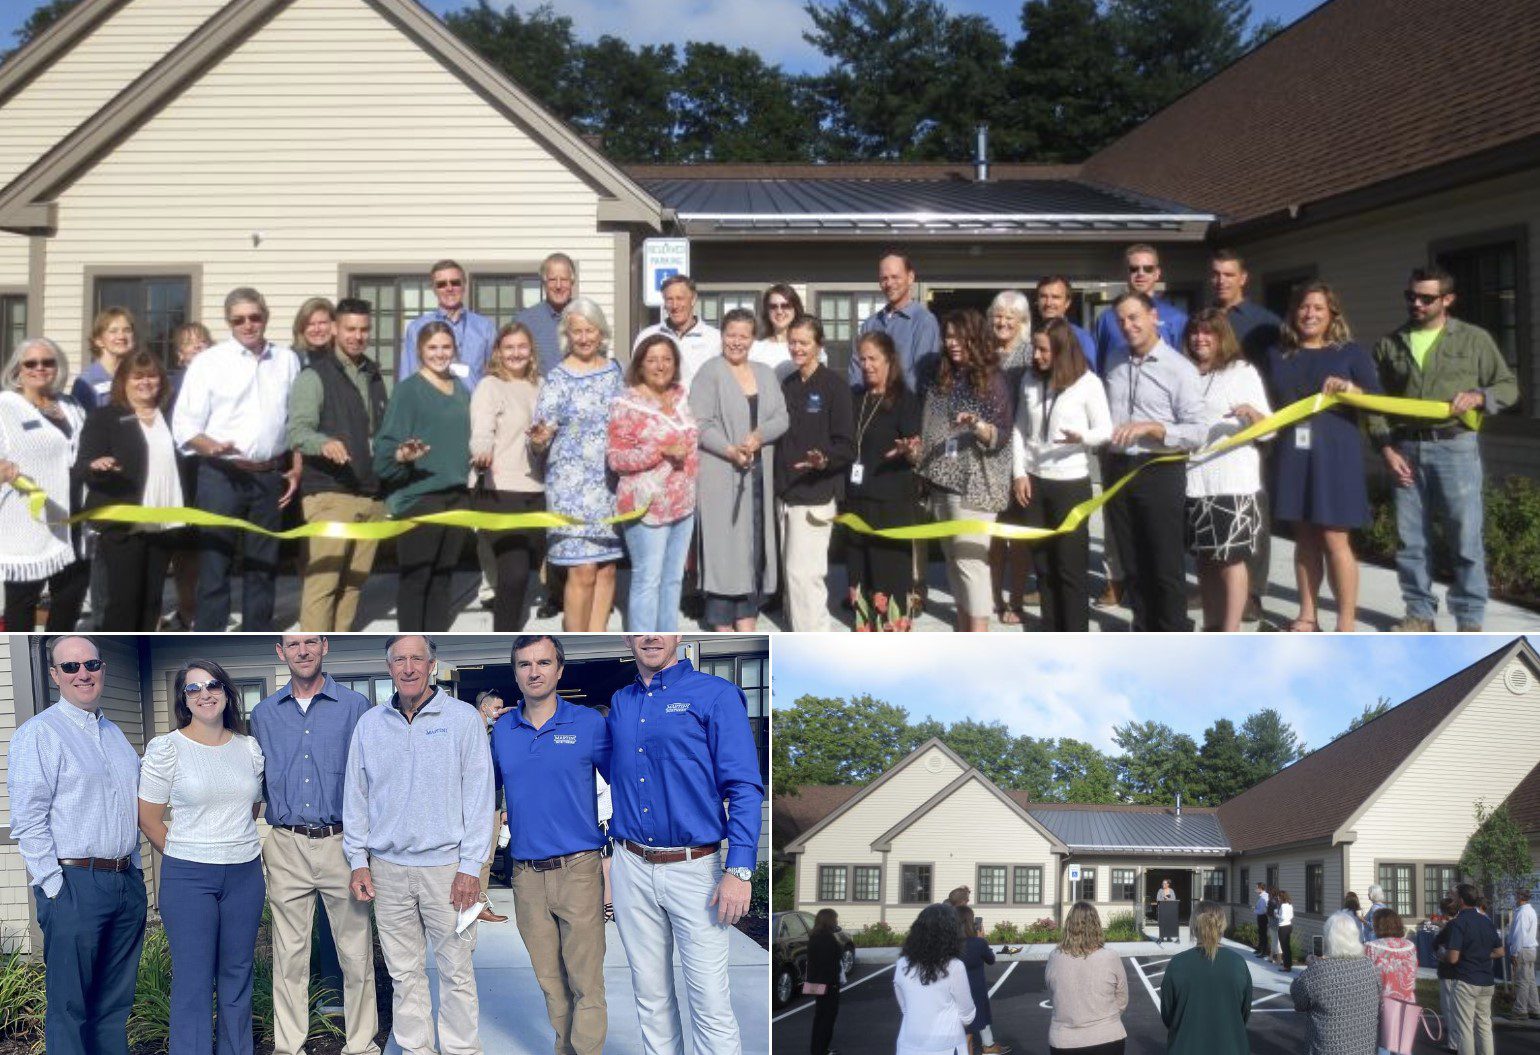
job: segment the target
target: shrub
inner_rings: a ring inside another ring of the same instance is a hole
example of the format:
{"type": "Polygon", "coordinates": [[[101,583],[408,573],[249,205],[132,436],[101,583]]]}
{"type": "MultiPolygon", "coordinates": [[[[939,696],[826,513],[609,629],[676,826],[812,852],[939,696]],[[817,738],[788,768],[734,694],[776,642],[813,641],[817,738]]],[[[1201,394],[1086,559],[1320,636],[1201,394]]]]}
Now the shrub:
{"type": "Polygon", "coordinates": [[[1133,912],[1123,912],[1112,915],[1104,928],[1104,940],[1109,942],[1118,941],[1137,941],[1143,937],[1137,920],[1133,912]]]}
{"type": "Polygon", "coordinates": [[[999,944],[1019,943],[1025,940],[1021,930],[1016,924],[1007,921],[996,924],[988,934],[986,939],[992,944],[1001,943],[999,944]]]}
{"type": "Polygon", "coordinates": [[[751,899],[749,913],[757,915],[763,915],[767,912],[770,901],[769,886],[769,867],[768,862],[762,862],[755,867],[751,880],[751,899]]]}
{"type": "Polygon", "coordinates": [[[33,1051],[42,1052],[46,1000],[44,965],[21,951],[20,944],[0,936],[0,1039],[33,1039],[33,1051]]]}
{"type": "Polygon", "coordinates": [[[906,932],[896,932],[885,922],[868,924],[850,935],[856,947],[894,947],[902,945],[906,937],[906,932]]]}
{"type": "Polygon", "coordinates": [[[789,866],[775,870],[771,894],[773,909],[777,912],[795,910],[795,870],[789,866]]]}
{"type": "Polygon", "coordinates": [[[1256,924],[1252,922],[1239,922],[1235,923],[1225,931],[1225,936],[1233,940],[1254,948],[1257,943],[1258,934],[1256,924]]]}

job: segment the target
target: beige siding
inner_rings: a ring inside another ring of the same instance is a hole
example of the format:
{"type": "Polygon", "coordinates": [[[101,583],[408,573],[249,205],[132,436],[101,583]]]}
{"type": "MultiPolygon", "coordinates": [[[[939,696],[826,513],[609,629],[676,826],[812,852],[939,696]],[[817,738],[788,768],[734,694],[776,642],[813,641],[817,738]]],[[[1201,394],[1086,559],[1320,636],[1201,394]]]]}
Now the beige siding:
{"type": "MultiPolygon", "coordinates": [[[[0,232],[0,288],[20,291],[28,288],[30,275],[30,239],[26,236],[8,232],[0,232]]],[[[29,330],[33,333],[37,332],[31,325],[32,320],[29,320],[29,330]]]]}
{"type": "MultiPolygon", "coordinates": [[[[1504,801],[1535,765],[1533,752],[1504,750],[1499,746],[1511,741],[1515,729],[1532,729],[1540,720],[1540,688],[1530,667],[1526,691],[1516,695],[1503,684],[1506,667],[1496,674],[1378,797],[1352,826],[1358,837],[1349,850],[1350,886],[1362,896],[1369,885],[1377,881],[1376,863],[1457,863],[1474,828],[1473,809],[1478,798],[1492,808],[1504,801]]],[[[1416,870],[1413,905],[1417,917],[1425,914],[1421,867],[1416,870]]]]}
{"type": "Polygon", "coordinates": [[[6,103],[0,113],[0,186],[12,180],[185,38],[221,6],[224,0],[135,0],[113,14],[6,103]]]}
{"type": "MultiPolygon", "coordinates": [[[[1228,888],[1233,889],[1235,872],[1223,857],[1089,857],[1077,855],[1061,862],[1058,869],[1059,891],[1058,918],[1063,918],[1072,904],[1072,888],[1067,879],[1067,868],[1072,864],[1080,864],[1083,871],[1095,867],[1097,900],[1093,903],[1105,926],[1114,916],[1134,912],[1138,921],[1144,921],[1141,907],[1128,900],[1111,900],[1112,870],[1117,869],[1131,869],[1135,871],[1155,872],[1200,869],[1229,868],[1227,879],[1228,888]]],[[[1157,878],[1146,882],[1145,898],[1151,902],[1159,885],[1157,878]]],[[[1046,911],[1041,915],[1051,915],[1053,911],[1046,911]]],[[[1194,893],[1201,894],[1201,888],[1194,893]]]]}
{"type": "Polygon", "coordinates": [[[1232,859],[1230,880],[1235,917],[1238,922],[1254,922],[1255,883],[1266,880],[1268,867],[1278,867],[1278,887],[1289,894],[1295,909],[1295,933],[1305,942],[1320,932],[1325,916],[1340,908],[1347,889],[1354,889],[1362,897],[1366,888],[1344,887],[1342,879],[1343,846],[1329,847],[1324,843],[1317,846],[1292,849],[1283,853],[1246,854],[1232,859]],[[1323,864],[1323,912],[1316,914],[1306,913],[1306,865],[1315,863],[1323,864]],[[1250,870],[1245,889],[1240,886],[1240,871],[1243,867],[1250,870]]]}
{"type": "MultiPolygon", "coordinates": [[[[1540,390],[1540,356],[1533,329],[1540,317],[1540,278],[1534,262],[1540,258],[1535,240],[1540,229],[1540,195],[1535,194],[1536,170],[1472,185],[1241,245],[1247,260],[1254,296],[1259,296],[1270,274],[1281,275],[1313,266],[1321,278],[1332,283],[1342,295],[1345,311],[1358,338],[1369,344],[1405,321],[1405,309],[1400,294],[1409,269],[1428,262],[1430,244],[1523,224],[1528,224],[1530,272],[1529,281],[1531,333],[1520,335],[1520,343],[1531,348],[1529,377],[1520,377],[1527,417],[1540,415],[1533,393],[1540,390]]],[[[1483,435],[1483,448],[1490,469],[1498,473],[1520,472],[1536,475],[1537,441],[1494,432],[1483,435]]]]}
{"type": "Polygon", "coordinates": [[[13,689],[13,672],[8,638],[0,637],[0,827],[8,827],[10,822],[8,788],[6,782],[10,744],[13,735],[18,724],[13,689]]]}
{"type": "Polygon", "coordinates": [[[236,285],[254,285],[267,294],[279,336],[306,296],[342,293],[344,269],[420,273],[433,259],[453,255],[474,269],[534,270],[545,253],[562,249],[578,260],[581,290],[615,316],[614,237],[597,230],[597,194],[567,168],[361,0],[295,0],[59,197],[59,231],[48,254],[49,329],[59,336],[84,334],[88,267],[188,267],[202,295],[195,313],[217,323],[224,294],[236,285]]]}
{"type": "MultiPolygon", "coordinates": [[[[30,949],[29,926],[31,918],[27,876],[18,846],[0,841],[0,950],[16,945],[30,949]]],[[[11,657],[8,638],[0,637],[0,827],[8,831],[10,820],[8,795],[5,782],[10,742],[17,724],[12,678],[11,657]]]]}

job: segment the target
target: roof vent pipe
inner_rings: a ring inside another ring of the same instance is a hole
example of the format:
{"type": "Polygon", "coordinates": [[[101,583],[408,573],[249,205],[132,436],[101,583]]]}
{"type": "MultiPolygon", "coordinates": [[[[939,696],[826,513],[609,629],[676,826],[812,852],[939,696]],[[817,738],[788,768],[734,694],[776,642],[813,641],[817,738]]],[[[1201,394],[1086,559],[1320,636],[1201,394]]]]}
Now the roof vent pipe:
{"type": "Polygon", "coordinates": [[[987,182],[989,177],[989,125],[980,123],[976,128],[976,156],[974,160],[975,168],[975,178],[977,182],[987,182]]]}
{"type": "Polygon", "coordinates": [[[1180,819],[1182,811],[1181,792],[1177,790],[1175,798],[1175,814],[1180,819]]]}

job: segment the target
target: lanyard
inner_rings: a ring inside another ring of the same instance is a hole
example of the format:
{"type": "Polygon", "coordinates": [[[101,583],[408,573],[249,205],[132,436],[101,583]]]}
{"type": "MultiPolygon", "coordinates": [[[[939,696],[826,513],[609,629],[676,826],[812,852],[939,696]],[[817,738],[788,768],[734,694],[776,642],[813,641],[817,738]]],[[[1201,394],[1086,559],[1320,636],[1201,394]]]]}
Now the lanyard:
{"type": "Polygon", "coordinates": [[[1040,380],[1040,397],[1044,410],[1040,431],[1040,439],[1044,442],[1048,442],[1050,421],[1054,406],[1063,393],[1056,388],[1052,397],[1048,395],[1049,390],[1047,377],[1040,380]]]}
{"type": "Polygon", "coordinates": [[[857,424],[855,443],[858,460],[859,459],[865,432],[874,419],[876,414],[881,409],[882,397],[880,393],[868,414],[867,407],[873,393],[869,391],[863,394],[863,398],[860,418],[857,424]]]}

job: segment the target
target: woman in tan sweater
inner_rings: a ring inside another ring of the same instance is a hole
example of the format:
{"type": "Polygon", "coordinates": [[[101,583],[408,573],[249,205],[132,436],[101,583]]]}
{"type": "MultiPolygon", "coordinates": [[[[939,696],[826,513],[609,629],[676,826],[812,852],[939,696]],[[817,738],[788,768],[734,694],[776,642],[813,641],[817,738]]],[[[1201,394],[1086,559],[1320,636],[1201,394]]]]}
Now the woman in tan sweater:
{"type": "Polygon", "coordinates": [[[1102,925],[1097,911],[1088,903],[1080,900],[1069,910],[1060,944],[1050,953],[1046,969],[1046,982],[1054,1008],[1048,1037],[1051,1055],[1073,1052],[1077,1055],[1123,1055],[1126,1032],[1120,1018],[1128,1003],[1127,975],[1118,955],[1104,946],[1102,925]]]}

